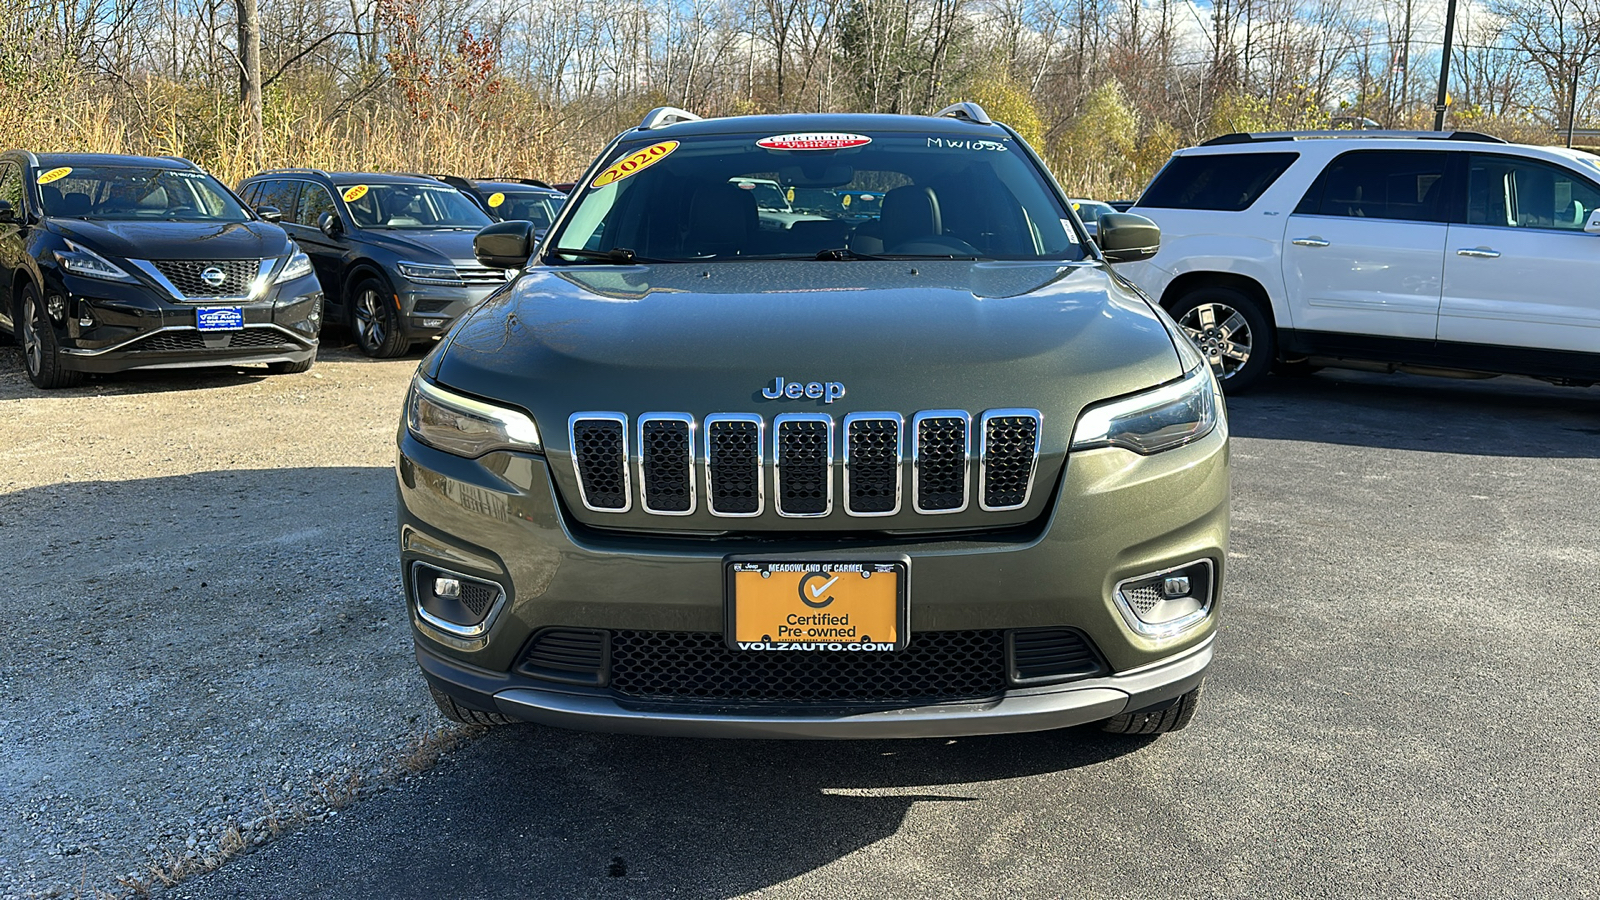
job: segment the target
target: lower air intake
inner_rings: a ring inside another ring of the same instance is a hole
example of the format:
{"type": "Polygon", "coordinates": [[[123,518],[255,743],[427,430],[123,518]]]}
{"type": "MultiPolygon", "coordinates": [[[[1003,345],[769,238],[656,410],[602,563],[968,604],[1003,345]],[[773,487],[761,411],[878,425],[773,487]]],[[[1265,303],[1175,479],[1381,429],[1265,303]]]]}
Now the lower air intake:
{"type": "Polygon", "coordinates": [[[739,652],[728,649],[721,634],[704,632],[613,631],[612,635],[611,687],[619,693],[640,700],[693,700],[714,702],[837,703],[905,702],[920,703],[988,698],[1001,694],[1008,684],[1004,631],[915,632],[905,651],[878,653],[815,651],[789,652],[739,652]]]}

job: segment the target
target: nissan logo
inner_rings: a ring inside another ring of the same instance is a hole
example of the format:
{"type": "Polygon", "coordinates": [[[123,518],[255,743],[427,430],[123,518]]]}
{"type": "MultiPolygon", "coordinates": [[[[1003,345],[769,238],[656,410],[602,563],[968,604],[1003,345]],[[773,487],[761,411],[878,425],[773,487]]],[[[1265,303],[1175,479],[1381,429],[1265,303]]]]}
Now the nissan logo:
{"type": "Polygon", "coordinates": [[[219,288],[226,282],[226,273],[215,265],[204,269],[200,274],[200,279],[207,285],[214,288],[219,288]]]}

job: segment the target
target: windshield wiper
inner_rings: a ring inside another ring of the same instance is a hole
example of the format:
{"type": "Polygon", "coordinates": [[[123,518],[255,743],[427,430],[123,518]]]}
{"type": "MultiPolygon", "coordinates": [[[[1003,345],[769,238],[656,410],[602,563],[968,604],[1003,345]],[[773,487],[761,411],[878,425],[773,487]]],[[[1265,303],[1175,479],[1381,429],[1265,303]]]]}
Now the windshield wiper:
{"type": "Polygon", "coordinates": [[[606,250],[571,249],[566,248],[553,248],[550,253],[560,256],[570,256],[585,259],[601,260],[620,264],[658,262],[659,261],[637,256],[631,249],[617,248],[606,250]]]}

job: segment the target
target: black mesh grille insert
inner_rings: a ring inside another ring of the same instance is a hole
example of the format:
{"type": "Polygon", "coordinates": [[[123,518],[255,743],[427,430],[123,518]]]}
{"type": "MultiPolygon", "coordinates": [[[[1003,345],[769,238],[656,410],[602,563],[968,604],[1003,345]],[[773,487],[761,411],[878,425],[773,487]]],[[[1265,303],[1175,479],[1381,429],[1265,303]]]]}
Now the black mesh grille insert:
{"type": "Polygon", "coordinates": [[[199,332],[189,331],[156,333],[133,344],[129,349],[144,352],[174,352],[206,349],[206,345],[199,332]]]}
{"type": "Polygon", "coordinates": [[[256,278],[260,270],[260,261],[247,259],[214,261],[198,260],[152,260],[151,264],[187,298],[234,297],[247,295],[252,281],[256,278]],[[202,273],[211,268],[220,270],[223,277],[219,284],[213,285],[203,280],[202,273]]]}
{"type": "Polygon", "coordinates": [[[689,512],[692,507],[691,473],[692,469],[691,436],[689,424],[682,420],[650,419],[642,423],[640,447],[644,503],[648,510],[658,512],[689,512]]]}
{"type": "Polygon", "coordinates": [[[863,419],[850,421],[847,434],[849,461],[848,483],[849,487],[848,510],[854,513],[884,513],[894,511],[898,501],[900,470],[899,447],[899,422],[892,419],[863,419]]]}
{"type": "Polygon", "coordinates": [[[781,512],[802,515],[821,515],[829,511],[830,477],[829,463],[831,455],[829,425],[827,421],[799,420],[780,422],[777,427],[778,491],[777,503],[781,512]]]}
{"type": "Polygon", "coordinates": [[[233,332],[228,347],[236,349],[251,349],[274,348],[295,344],[287,336],[280,332],[270,329],[261,329],[257,328],[233,332]]]}
{"type": "Polygon", "coordinates": [[[1039,424],[1038,420],[1029,414],[990,417],[985,423],[984,446],[984,506],[991,508],[1005,508],[1021,506],[1026,500],[1033,471],[1039,424]]]}
{"type": "Polygon", "coordinates": [[[254,328],[237,331],[205,334],[191,330],[158,332],[132,344],[127,349],[138,352],[175,352],[223,349],[273,349],[287,346],[297,350],[300,346],[276,329],[254,328]]]}
{"type": "Polygon", "coordinates": [[[608,647],[608,636],[606,632],[594,630],[554,628],[541,631],[531,640],[517,668],[521,673],[545,679],[582,684],[601,684],[606,666],[608,647]]]}
{"type": "Polygon", "coordinates": [[[572,426],[573,451],[585,502],[589,507],[607,510],[624,510],[628,504],[626,477],[625,443],[624,439],[625,427],[622,422],[608,419],[577,419],[572,426]]]}
{"type": "Polygon", "coordinates": [[[1077,630],[1068,628],[1024,630],[1012,632],[1014,677],[1018,681],[1050,678],[1064,680],[1101,674],[1108,671],[1089,639],[1077,630]]]}
{"type": "Polygon", "coordinates": [[[965,506],[967,426],[965,418],[953,417],[926,417],[917,423],[918,474],[917,503],[919,510],[959,510],[965,506]]]}
{"type": "Polygon", "coordinates": [[[622,694],[639,699],[806,703],[931,701],[988,698],[1004,692],[1007,682],[1003,631],[916,632],[906,650],[880,653],[818,652],[741,652],[730,650],[719,633],[695,632],[616,631],[612,633],[611,686],[622,694]]]}
{"type": "Polygon", "coordinates": [[[499,595],[499,590],[493,586],[474,581],[462,580],[459,601],[474,617],[474,621],[481,621],[488,611],[490,605],[499,595]]]}
{"type": "Polygon", "coordinates": [[[731,420],[712,420],[706,426],[708,448],[707,457],[710,479],[708,489],[710,508],[717,513],[754,514],[760,510],[760,480],[762,476],[760,453],[760,424],[753,421],[731,420]]]}

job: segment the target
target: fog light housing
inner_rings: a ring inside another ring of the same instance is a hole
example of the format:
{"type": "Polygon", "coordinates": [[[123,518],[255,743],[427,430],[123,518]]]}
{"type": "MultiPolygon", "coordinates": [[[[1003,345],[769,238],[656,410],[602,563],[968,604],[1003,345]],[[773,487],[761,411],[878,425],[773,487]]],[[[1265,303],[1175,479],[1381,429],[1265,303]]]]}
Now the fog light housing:
{"type": "Polygon", "coordinates": [[[1185,565],[1124,580],[1115,586],[1113,593],[1116,604],[1130,628],[1143,636],[1160,639],[1174,637],[1199,625],[1209,616],[1214,605],[1215,585],[1213,562],[1207,558],[1185,565]]]}
{"type": "Polygon", "coordinates": [[[412,565],[412,585],[415,597],[417,615],[425,623],[452,636],[466,638],[480,637],[487,632],[504,601],[505,593],[500,584],[493,581],[469,576],[417,562],[412,565]]]}

